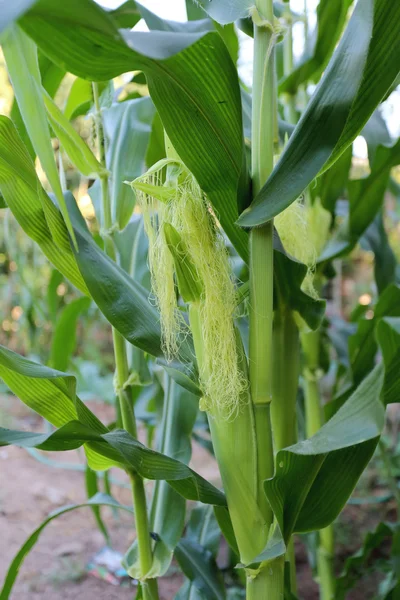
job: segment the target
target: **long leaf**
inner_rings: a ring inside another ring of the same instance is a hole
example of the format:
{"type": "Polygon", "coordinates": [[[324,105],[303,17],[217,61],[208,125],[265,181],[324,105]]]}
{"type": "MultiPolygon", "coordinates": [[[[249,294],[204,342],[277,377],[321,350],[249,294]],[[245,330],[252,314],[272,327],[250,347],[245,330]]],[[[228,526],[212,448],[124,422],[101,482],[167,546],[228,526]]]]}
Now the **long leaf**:
{"type": "MultiPolygon", "coordinates": [[[[0,376],[11,390],[24,403],[52,424],[58,427],[78,419],[97,432],[106,433],[108,430],[80,400],[76,395],[76,380],[74,376],[34,363],[0,345],[0,376]]],[[[99,470],[108,468],[119,461],[106,458],[89,447],[85,448],[89,464],[93,469],[99,470]]]]}
{"type": "Polygon", "coordinates": [[[124,430],[115,430],[111,432],[102,434],[78,421],[71,421],[50,434],[42,434],[4,429],[0,427],[0,445],[15,445],[26,448],[36,447],[46,451],[63,451],[77,448],[84,444],[89,444],[93,447],[107,459],[118,457],[119,463],[129,469],[133,469],[144,478],[154,480],[165,480],[180,494],[187,499],[220,506],[226,506],[226,500],[224,494],[186,465],[176,460],[149,449],[133,438],[124,430]]]}
{"type": "Polygon", "coordinates": [[[106,494],[99,493],[90,498],[87,502],[76,504],[68,505],[57,509],[49,514],[46,518],[33,532],[27,539],[16,554],[7,572],[6,578],[0,593],[0,600],[8,600],[19,571],[26,557],[37,542],[41,534],[48,524],[58,517],[79,508],[86,507],[92,507],[108,506],[114,509],[121,509],[133,513],[132,509],[122,505],[106,494]]]}
{"type": "MultiPolygon", "coordinates": [[[[144,351],[162,360],[163,355],[159,314],[149,300],[149,292],[139,284],[101,250],[87,230],[80,214],[76,218],[77,208],[73,206],[74,200],[71,194],[69,202],[69,209],[74,226],[78,249],[75,255],[80,271],[93,299],[107,319],[130,343],[144,351]]],[[[167,369],[176,380],[190,391],[200,393],[197,384],[197,372],[194,363],[194,354],[190,338],[186,337],[182,342],[179,356],[181,363],[166,363],[167,369]]]]}
{"type": "Polygon", "coordinates": [[[66,226],[58,210],[44,191],[36,174],[34,164],[11,120],[6,117],[0,115],[0,189],[11,211],[26,234],[38,244],[51,263],[61,272],[80,290],[85,294],[89,293],[80,273],[70,246],[66,226]],[[52,232],[57,228],[59,238],[65,240],[61,248],[54,240],[47,220],[52,222],[52,232]]]}
{"type": "Polygon", "coordinates": [[[384,408],[380,399],[383,383],[383,367],[379,364],[361,384],[340,410],[311,438],[278,452],[276,459],[276,471],[273,478],[265,482],[265,491],[286,541],[290,538],[291,533],[317,530],[330,524],[338,515],[347,501],[359,478],[373,454],[384,424],[384,408]]]}
{"type": "Polygon", "coordinates": [[[207,599],[212,600],[224,600],[226,597],[222,577],[216,566],[215,561],[210,551],[204,548],[194,541],[189,539],[183,538],[178,544],[175,550],[175,556],[184,574],[193,582],[195,587],[202,591],[207,599]]]}
{"type": "Polygon", "coordinates": [[[145,159],[151,131],[151,127],[155,112],[153,103],[150,98],[146,97],[113,105],[102,112],[104,128],[107,139],[107,154],[106,158],[107,166],[112,174],[110,189],[111,203],[113,222],[117,223],[120,230],[124,229],[131,218],[135,202],[134,194],[131,187],[126,185],[124,181],[131,181],[144,172],[145,168],[145,159]]]}
{"type": "Polygon", "coordinates": [[[43,91],[43,98],[49,122],[53,130],[71,161],[82,174],[89,177],[100,176],[106,172],[103,166],[97,160],[93,153],[52,99],[49,94],[43,91]]]}
{"type": "MultiPolygon", "coordinates": [[[[9,27],[2,37],[2,47],[15,94],[22,117],[30,139],[57,200],[64,218],[69,233],[74,241],[73,230],[69,218],[62,191],[54,155],[46,113],[42,96],[42,87],[36,46],[32,41],[16,24],[9,27]]],[[[57,243],[63,246],[63,237],[58,237],[59,233],[56,227],[52,232],[57,243]]]]}
{"type": "Polygon", "coordinates": [[[308,40],[306,40],[306,48],[304,53],[295,69],[279,82],[279,93],[296,93],[297,88],[303,83],[317,78],[325,67],[333,51],[342,32],[348,10],[354,0],[321,0],[317,7],[317,20],[316,31],[310,35],[312,48],[307,48],[308,40]]]}
{"type": "Polygon", "coordinates": [[[55,370],[64,371],[68,369],[70,361],[76,345],[76,328],[78,319],[83,312],[89,308],[91,301],[88,297],[82,297],[74,300],[66,306],[64,308],[58,318],[54,331],[50,352],[49,363],[55,370]]]}
{"type": "MultiPolygon", "coordinates": [[[[131,577],[139,578],[145,575],[150,578],[163,576],[170,566],[175,548],[182,534],[185,522],[186,504],[184,499],[164,481],[157,481],[155,486],[150,509],[150,529],[158,535],[153,552],[153,563],[150,572],[146,574],[141,574],[137,543],[133,544],[124,559],[126,568],[131,577]]],[[[158,431],[157,447],[158,451],[167,456],[174,457],[187,464],[191,456],[191,433],[198,411],[198,399],[179,386],[166,375],[162,419],[158,431]]]]}
{"type": "Polygon", "coordinates": [[[119,34],[110,16],[91,0],[74,0],[65,5],[53,0],[40,0],[21,20],[22,27],[52,59],[80,77],[99,81],[113,78],[121,73],[137,69],[145,72],[152,98],[160,115],[169,138],[181,158],[193,174],[212,203],[223,228],[241,256],[247,260],[247,234],[235,225],[238,214],[238,205],[243,209],[248,203],[248,183],[242,127],[241,104],[237,72],[224,43],[218,33],[126,32],[119,34]],[[207,81],[203,76],[203,70],[198,68],[199,64],[207,65],[207,81]]]}
{"type": "Polygon", "coordinates": [[[398,75],[400,60],[400,4],[387,0],[361,0],[357,5],[341,40],[319,84],[272,174],[251,205],[240,217],[239,224],[246,227],[252,227],[265,223],[292,203],[318,174],[328,169],[340,156],[359,133],[398,75]]]}

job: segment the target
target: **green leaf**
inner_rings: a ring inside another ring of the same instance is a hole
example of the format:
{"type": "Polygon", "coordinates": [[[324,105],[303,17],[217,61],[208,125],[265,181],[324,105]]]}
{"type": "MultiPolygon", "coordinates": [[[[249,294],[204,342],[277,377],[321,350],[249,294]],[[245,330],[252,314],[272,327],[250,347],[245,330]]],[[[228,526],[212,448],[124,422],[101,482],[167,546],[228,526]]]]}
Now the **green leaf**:
{"type": "MultiPolygon", "coordinates": [[[[28,134],[36,154],[39,158],[43,169],[59,204],[67,228],[74,241],[74,236],[64,199],[54,155],[46,113],[42,96],[42,87],[36,46],[17,25],[13,25],[2,35],[2,47],[17,102],[28,134]]],[[[57,226],[53,229],[51,221],[49,225],[56,243],[62,247],[65,239],[60,235],[57,226]]]]}
{"type": "Polygon", "coordinates": [[[366,231],[364,235],[361,239],[361,246],[374,253],[374,275],[379,294],[381,294],[387,286],[399,279],[397,272],[398,268],[396,258],[390,245],[384,224],[382,211],[380,211],[366,231]]]}
{"type": "Polygon", "coordinates": [[[205,14],[205,13],[202,8],[198,5],[196,0],[186,0],[186,7],[187,17],[189,21],[198,20],[204,18],[205,14]]]}
{"type": "Polygon", "coordinates": [[[224,494],[186,465],[176,460],[149,449],[133,438],[124,430],[116,430],[102,434],[79,421],[71,421],[52,433],[44,434],[11,430],[0,428],[0,445],[15,445],[26,448],[34,447],[47,451],[63,451],[80,447],[84,443],[89,444],[104,457],[104,462],[112,460],[129,469],[133,469],[144,478],[154,480],[165,480],[179,493],[186,499],[214,505],[226,506],[226,500],[224,494]]]}
{"type": "Polygon", "coordinates": [[[80,290],[85,294],[89,293],[80,273],[70,246],[65,224],[58,210],[43,189],[36,174],[34,164],[22,142],[11,120],[6,117],[0,115],[0,189],[11,211],[26,234],[38,244],[51,263],[61,272],[80,290]],[[61,248],[53,239],[52,233],[56,229],[58,233],[57,238],[66,240],[61,248]],[[50,231],[49,222],[53,225],[50,231]]]}
{"type": "Polygon", "coordinates": [[[7,572],[6,578],[0,593],[0,600],[8,600],[20,568],[28,554],[37,542],[42,532],[49,523],[59,516],[63,515],[68,512],[84,507],[90,507],[109,506],[113,508],[125,510],[131,513],[133,512],[131,508],[121,505],[111,497],[105,494],[99,493],[94,496],[87,501],[82,503],[63,506],[50,513],[46,519],[36,528],[21,547],[15,556],[7,572]]]}
{"type": "MultiPolygon", "coordinates": [[[[95,497],[99,493],[98,484],[98,476],[96,472],[91,469],[88,465],[86,465],[85,474],[85,483],[87,496],[89,503],[91,498],[95,497]]],[[[101,516],[100,506],[96,505],[92,505],[91,509],[99,530],[104,537],[106,545],[110,544],[110,539],[108,531],[106,526],[101,516]]]]}
{"type": "MultiPolygon", "coordinates": [[[[91,82],[77,77],[72,85],[65,105],[64,114],[68,120],[72,120],[79,116],[86,115],[89,111],[93,103],[93,97],[92,84],[91,82]]],[[[106,88],[109,82],[98,82],[100,97],[106,88]]]]}
{"type": "Polygon", "coordinates": [[[49,363],[52,368],[61,371],[66,371],[69,366],[71,358],[76,346],[76,328],[78,319],[82,313],[88,309],[91,303],[90,298],[85,297],[74,300],[66,305],[58,317],[54,331],[50,352],[49,363]]]}
{"type": "Polygon", "coordinates": [[[145,72],[151,95],[167,133],[176,151],[210,199],[223,228],[241,256],[246,260],[248,255],[247,234],[235,225],[238,214],[238,206],[247,206],[249,190],[242,127],[241,103],[237,72],[224,43],[218,33],[126,32],[121,37],[109,15],[90,0],[71,0],[67,5],[49,0],[40,0],[21,21],[23,28],[52,59],[80,77],[98,81],[112,78],[122,73],[137,69],[145,72]],[[199,64],[207,65],[207,85],[204,84],[204,73],[199,64]]]}
{"type": "MultiPolygon", "coordinates": [[[[75,255],[80,271],[93,299],[106,318],[130,343],[153,356],[163,359],[159,313],[149,300],[149,292],[133,279],[100,249],[82,222],[82,217],[78,220],[75,215],[77,208],[73,208],[74,199],[71,195],[69,208],[78,246],[78,250],[75,255]]],[[[180,384],[187,388],[185,379],[189,378],[191,382],[189,392],[197,388],[197,378],[195,368],[193,364],[194,356],[191,339],[186,336],[181,343],[179,357],[183,364],[171,363],[170,368],[178,367],[182,372],[182,378],[177,379],[180,384]]],[[[175,374],[170,370],[171,376],[175,374]]]]}
{"type": "MultiPolygon", "coordinates": [[[[56,65],[42,53],[38,51],[38,58],[42,84],[43,88],[53,97],[58,89],[65,75],[65,70],[64,70],[56,65]]],[[[14,123],[21,137],[33,160],[35,160],[36,155],[20,112],[15,95],[10,114],[10,117],[14,123]]]]}
{"type": "Polygon", "coordinates": [[[250,0],[214,0],[211,2],[208,0],[198,0],[198,3],[214,20],[223,25],[235,22],[237,20],[246,17],[255,3],[250,0]]]}
{"type": "Polygon", "coordinates": [[[337,517],[351,494],[360,476],[373,454],[384,424],[384,409],[380,399],[383,382],[383,370],[380,365],[371,372],[337,413],[311,438],[278,452],[276,459],[276,470],[273,478],[265,481],[265,491],[283,534],[285,541],[289,539],[292,532],[305,532],[319,529],[327,526],[337,517]]]}
{"type": "Polygon", "coordinates": [[[2,32],[32,6],[37,0],[18,0],[13,2],[6,2],[2,3],[0,15],[0,33],[2,32]]]}
{"type": "Polygon", "coordinates": [[[362,129],[398,74],[400,61],[400,4],[393,5],[392,0],[364,0],[358,3],[340,42],[319,84],[272,174],[251,205],[240,217],[239,224],[245,227],[252,227],[265,223],[292,203],[319,173],[327,170],[347,148],[362,129]]]}
{"type": "MultiPolygon", "coordinates": [[[[75,377],[39,364],[32,362],[0,345],[0,376],[6,384],[21,401],[56,427],[61,426],[77,419],[91,427],[94,432],[106,433],[108,430],[80,400],[76,395],[76,381],[75,377]]],[[[90,448],[85,448],[89,464],[94,469],[105,469],[115,464],[115,460],[108,460],[90,448]]]]}
{"type": "MultiPolygon", "coordinates": [[[[158,535],[153,551],[153,563],[149,573],[141,573],[137,542],[135,542],[128,551],[124,559],[125,567],[132,578],[140,578],[145,575],[149,578],[161,577],[165,574],[170,566],[175,548],[181,537],[185,523],[186,504],[184,498],[173,489],[164,481],[157,481],[155,485],[150,508],[150,530],[158,535]]],[[[187,465],[191,457],[191,434],[198,410],[198,398],[189,393],[166,376],[165,381],[164,399],[161,422],[157,431],[157,448],[164,456],[177,457],[187,465]]]]}
{"type": "Polygon", "coordinates": [[[297,312],[312,330],[316,329],[320,326],[325,310],[325,301],[314,298],[302,291],[301,286],[308,270],[307,266],[289,257],[282,249],[280,250],[275,247],[274,252],[274,307],[277,308],[283,305],[293,311],[297,312]]]}
{"type": "Polygon", "coordinates": [[[134,0],[127,0],[117,8],[109,12],[114,22],[121,28],[131,29],[139,22],[142,17],[137,4],[134,0]]]}
{"type": "Polygon", "coordinates": [[[220,572],[210,551],[199,545],[198,543],[187,538],[183,538],[178,544],[175,550],[175,557],[184,573],[197,589],[204,593],[205,597],[210,600],[224,600],[226,596],[221,572],[220,572]]]}
{"type": "Polygon", "coordinates": [[[373,220],[382,206],[392,167],[400,163],[400,139],[392,146],[386,146],[380,145],[375,152],[370,175],[362,179],[350,180],[347,185],[349,197],[349,216],[341,225],[321,254],[319,261],[331,260],[336,257],[349,252],[356,244],[373,220]]]}
{"type": "Polygon", "coordinates": [[[357,582],[361,577],[364,570],[367,570],[369,561],[374,550],[378,549],[388,539],[393,543],[395,534],[398,529],[395,524],[382,522],[377,525],[374,531],[367,532],[362,546],[357,552],[346,559],[343,571],[336,581],[335,600],[345,600],[348,592],[357,582]]]}
{"type": "Polygon", "coordinates": [[[400,361],[400,317],[386,317],[379,321],[376,330],[377,339],[382,351],[385,368],[385,374],[383,390],[383,399],[385,404],[392,403],[400,403],[400,381],[399,377],[400,361]]]}
{"type": "Polygon", "coordinates": [[[145,158],[151,132],[151,127],[155,112],[153,103],[149,97],[146,97],[112,105],[109,109],[102,111],[104,129],[107,140],[106,164],[112,175],[110,183],[110,192],[113,221],[118,224],[120,230],[124,229],[131,218],[135,203],[135,196],[132,188],[123,182],[131,181],[144,172],[145,168],[145,158]]]}
{"type": "Polygon", "coordinates": [[[48,94],[44,90],[43,98],[49,122],[56,136],[59,140],[63,148],[71,161],[82,174],[88,177],[92,177],[104,175],[106,171],[103,166],[99,163],[91,150],[83,140],[67,118],[61,111],[48,94]]]}
{"type": "Polygon", "coordinates": [[[296,65],[295,69],[279,82],[279,92],[284,93],[295,94],[299,86],[305,82],[318,79],[325,67],[339,39],[343,29],[349,7],[354,0],[321,0],[317,7],[317,19],[316,32],[312,32],[308,41],[311,42],[312,48],[306,47],[304,54],[300,60],[300,64],[296,65]]]}

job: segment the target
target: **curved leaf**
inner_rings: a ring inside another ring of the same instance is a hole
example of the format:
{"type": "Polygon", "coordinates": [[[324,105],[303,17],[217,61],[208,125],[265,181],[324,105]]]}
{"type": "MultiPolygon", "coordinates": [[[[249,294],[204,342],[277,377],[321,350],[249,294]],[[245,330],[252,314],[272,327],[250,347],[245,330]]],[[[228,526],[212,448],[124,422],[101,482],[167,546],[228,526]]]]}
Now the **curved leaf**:
{"type": "Polygon", "coordinates": [[[380,320],[377,326],[377,339],[382,351],[385,368],[385,374],[383,392],[383,399],[385,404],[392,403],[400,403],[400,382],[399,378],[400,360],[400,317],[387,317],[380,320]]]}
{"type": "MultiPolygon", "coordinates": [[[[57,427],[78,419],[95,431],[105,434],[108,430],[97,418],[81,401],[76,395],[76,380],[74,376],[34,363],[0,345],[0,376],[16,396],[24,403],[52,424],[57,427]]],[[[87,455],[89,465],[96,470],[106,469],[115,464],[115,460],[106,459],[91,448],[86,447],[85,451],[87,455]]]]}
{"type": "Polygon", "coordinates": [[[55,134],[62,146],[71,161],[82,174],[88,177],[100,176],[105,174],[106,170],[97,160],[93,153],[52,99],[49,94],[43,91],[43,98],[49,122],[55,134]]]}
{"type": "Polygon", "coordinates": [[[82,313],[89,308],[91,301],[88,297],[82,297],[74,300],[64,307],[57,320],[52,340],[50,352],[49,362],[52,367],[57,370],[64,371],[68,369],[71,357],[75,349],[76,343],[76,328],[78,319],[82,313]]]}
{"type": "Polygon", "coordinates": [[[300,64],[296,65],[295,69],[279,82],[279,92],[284,93],[295,94],[297,89],[301,84],[310,80],[315,80],[323,70],[327,63],[339,39],[343,29],[349,7],[354,0],[321,0],[317,7],[317,20],[316,31],[312,32],[310,38],[312,48],[306,47],[304,55],[300,58],[300,64]]]}
{"type": "Polygon", "coordinates": [[[204,593],[207,600],[225,600],[226,596],[221,572],[220,572],[210,551],[201,546],[196,542],[187,538],[183,538],[178,544],[175,550],[175,557],[184,573],[197,589],[204,593]]]}
{"type": "Polygon", "coordinates": [[[345,219],[337,231],[322,252],[319,258],[319,262],[332,259],[348,252],[354,247],[359,239],[371,223],[382,206],[392,167],[400,163],[400,140],[392,146],[380,145],[375,151],[370,175],[361,179],[350,180],[347,185],[349,197],[349,218],[345,219]]]}
{"type": "Polygon", "coordinates": [[[11,120],[4,116],[0,115],[0,189],[11,211],[26,234],[38,244],[51,263],[61,272],[80,290],[85,294],[89,294],[78,268],[75,259],[69,244],[67,231],[63,220],[58,210],[44,191],[36,174],[34,164],[26,149],[11,120]],[[65,243],[62,248],[54,241],[48,224],[48,219],[52,221],[52,230],[58,228],[59,236],[65,238],[65,243]]]}
{"type": "MultiPolygon", "coordinates": [[[[42,95],[42,88],[37,49],[34,43],[15,23],[3,34],[1,42],[8,70],[19,109],[31,142],[36,154],[39,158],[44,171],[57,200],[69,233],[74,241],[74,235],[63,195],[51,141],[50,132],[42,95]]],[[[56,243],[62,247],[64,239],[57,227],[52,228],[52,223],[48,222],[56,243]]]]}
{"type": "Polygon", "coordinates": [[[145,97],[121,103],[115,103],[109,108],[102,111],[104,129],[107,140],[106,164],[112,175],[110,182],[110,193],[113,222],[117,223],[120,230],[124,229],[131,218],[135,202],[134,191],[123,182],[133,180],[145,171],[145,158],[151,132],[151,127],[155,111],[153,103],[149,97],[145,97]]]}
{"type": "Polygon", "coordinates": [[[42,532],[48,524],[56,518],[67,513],[82,507],[91,507],[108,506],[114,509],[121,509],[133,513],[132,509],[120,504],[109,495],[98,493],[91,498],[86,502],[64,506],[51,512],[46,518],[33,532],[27,539],[15,556],[7,572],[6,578],[0,593],[0,600],[8,600],[19,571],[26,557],[38,540],[42,532]]]}
{"type": "Polygon", "coordinates": [[[238,223],[245,227],[252,227],[265,223],[292,203],[318,174],[328,169],[347,148],[362,129],[398,74],[400,61],[400,4],[387,0],[361,0],[357,5],[341,40],[317,88],[270,177],[249,208],[242,213],[238,223]]]}
{"type": "MultiPolygon", "coordinates": [[[[130,576],[139,579],[146,575],[147,578],[161,577],[167,572],[172,560],[174,550],[181,537],[185,523],[186,505],[184,498],[173,489],[164,481],[156,481],[150,509],[150,529],[158,535],[153,551],[153,563],[149,573],[141,573],[137,542],[136,541],[128,551],[124,559],[125,566],[130,576]]],[[[198,399],[166,376],[164,380],[164,397],[162,418],[158,431],[157,450],[167,456],[174,457],[187,464],[191,456],[191,434],[198,410],[198,399]]]]}
{"type": "Polygon", "coordinates": [[[51,0],[41,0],[21,19],[21,25],[47,55],[73,73],[83,78],[101,81],[135,69],[145,71],[151,95],[173,146],[211,201],[223,228],[241,256],[246,259],[248,255],[247,234],[235,225],[238,214],[238,205],[242,208],[247,205],[249,189],[242,129],[241,103],[237,72],[224,43],[218,33],[128,32],[119,33],[109,15],[91,0],[71,0],[67,5],[51,0]],[[203,70],[198,68],[199,64],[207,65],[207,78],[205,82],[203,70]]]}
{"type": "Polygon", "coordinates": [[[330,524],[338,515],[347,501],[359,478],[373,454],[384,424],[384,409],[380,398],[383,382],[383,372],[382,365],[378,365],[360,385],[339,411],[311,438],[278,452],[276,459],[276,471],[274,477],[264,482],[265,491],[283,534],[285,541],[289,540],[292,532],[302,532],[320,529],[330,524]]]}
{"type": "Polygon", "coordinates": [[[180,494],[186,499],[219,506],[226,506],[226,500],[224,494],[186,465],[175,459],[165,456],[146,447],[136,440],[125,430],[116,430],[102,434],[78,421],[71,421],[64,426],[49,434],[41,434],[28,432],[16,431],[0,428],[0,445],[15,445],[27,448],[35,447],[47,451],[63,451],[80,447],[84,443],[89,444],[105,457],[118,457],[119,463],[127,468],[132,469],[144,478],[152,480],[165,480],[180,494]]]}
{"type": "MultiPolygon", "coordinates": [[[[107,319],[130,343],[153,356],[163,359],[163,354],[161,338],[160,315],[149,299],[149,292],[133,279],[101,250],[85,227],[82,223],[82,218],[77,219],[75,215],[77,208],[73,209],[72,204],[73,198],[71,194],[69,202],[71,218],[74,225],[78,248],[75,257],[83,278],[95,302],[107,319]]],[[[176,380],[185,387],[189,387],[185,383],[187,378],[191,379],[189,391],[194,391],[197,387],[197,374],[194,362],[194,352],[190,338],[186,336],[182,341],[179,357],[183,364],[171,363],[170,367],[177,367],[182,373],[182,377],[176,380]]],[[[172,368],[171,376],[175,377],[172,368]]]]}

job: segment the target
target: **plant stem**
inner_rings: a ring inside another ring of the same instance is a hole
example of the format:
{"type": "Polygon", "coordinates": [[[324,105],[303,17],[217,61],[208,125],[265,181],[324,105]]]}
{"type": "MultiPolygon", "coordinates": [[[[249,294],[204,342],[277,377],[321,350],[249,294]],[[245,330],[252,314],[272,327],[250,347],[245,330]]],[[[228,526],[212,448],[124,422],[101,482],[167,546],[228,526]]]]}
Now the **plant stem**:
{"type": "MultiPolygon", "coordinates": [[[[321,427],[323,423],[323,415],[319,384],[319,373],[320,331],[319,330],[308,333],[301,334],[301,342],[304,354],[305,366],[303,373],[306,422],[306,433],[308,438],[315,434],[321,427]]],[[[317,552],[317,566],[320,590],[320,596],[321,600],[333,600],[335,596],[334,551],[334,537],[333,526],[331,525],[319,531],[319,546],[317,552]]]]}
{"type": "MultiPolygon", "coordinates": [[[[126,386],[129,376],[129,369],[125,341],[123,337],[116,329],[112,328],[113,343],[116,369],[117,392],[123,428],[135,438],[137,437],[137,429],[132,400],[126,386]]],[[[152,566],[152,545],[150,536],[146,497],[143,478],[135,472],[129,472],[132,486],[132,491],[139,555],[139,559],[142,576],[146,575],[152,566]]],[[[103,221],[104,231],[103,236],[106,252],[112,260],[116,261],[116,250],[110,232],[113,224],[112,219],[108,176],[104,174],[101,178],[101,189],[103,221]]],[[[95,111],[96,132],[98,143],[99,162],[106,167],[104,137],[99,96],[98,84],[93,82],[93,92],[95,111]]],[[[154,578],[142,582],[144,600],[159,600],[157,582],[154,578]]]]}
{"type": "MultiPolygon", "coordinates": [[[[273,220],[263,226],[252,230],[250,236],[250,328],[249,363],[251,396],[254,409],[257,456],[258,495],[259,505],[268,527],[272,523],[273,515],[264,493],[263,484],[264,480],[273,476],[274,470],[273,442],[270,409],[272,398],[272,349],[273,295],[273,220]]],[[[272,0],[256,0],[254,24],[254,40],[252,126],[252,169],[253,191],[256,195],[273,170],[274,156],[274,140],[276,128],[276,101],[274,55],[275,38],[273,33],[274,19],[272,0]]],[[[247,579],[247,600],[272,600],[283,599],[284,580],[283,559],[277,561],[276,569],[269,563],[263,567],[256,577],[247,579]]]]}
{"type": "MultiPolygon", "coordinates": [[[[292,16],[289,5],[288,3],[285,15],[285,19],[287,24],[287,28],[284,39],[283,50],[284,71],[286,78],[293,71],[293,47],[292,16]]],[[[285,103],[285,117],[288,122],[294,124],[297,122],[296,100],[296,94],[291,93],[287,95],[287,100],[285,103]]]]}
{"type": "Polygon", "coordinates": [[[284,572],[284,557],[280,557],[268,563],[264,569],[254,578],[247,577],[246,594],[246,600],[283,600],[284,596],[283,588],[284,572]]]}
{"type": "MultiPolygon", "coordinates": [[[[275,452],[296,443],[297,437],[296,402],[297,397],[299,374],[299,354],[300,350],[299,343],[299,332],[291,311],[287,309],[275,310],[273,333],[273,402],[271,408],[272,427],[274,435],[274,444],[275,452]]],[[[293,537],[288,544],[287,558],[290,563],[291,592],[296,593],[296,569],[293,537]]]]}

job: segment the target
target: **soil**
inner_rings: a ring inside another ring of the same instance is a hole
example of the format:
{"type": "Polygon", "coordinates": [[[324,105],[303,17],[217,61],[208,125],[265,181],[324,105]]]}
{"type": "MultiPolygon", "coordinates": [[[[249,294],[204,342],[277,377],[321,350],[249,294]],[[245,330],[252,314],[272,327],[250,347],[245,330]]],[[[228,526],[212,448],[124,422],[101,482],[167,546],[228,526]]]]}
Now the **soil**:
{"type": "MultiPolygon", "coordinates": [[[[78,597],[88,600],[133,600],[134,587],[116,587],[107,582],[86,574],[85,567],[90,560],[106,543],[97,528],[90,508],[83,508],[57,518],[47,526],[22,566],[11,596],[11,600],[74,600],[78,597]]],[[[63,505],[85,501],[84,476],[82,472],[51,467],[40,462],[23,449],[12,447],[0,448],[0,587],[11,560],[27,537],[51,511],[63,505]]],[[[368,514],[350,506],[345,512],[338,550],[339,562],[343,564],[346,554],[355,551],[360,540],[354,538],[354,525],[357,531],[370,529],[381,519],[383,515],[368,514]]],[[[40,420],[15,398],[2,395],[0,399],[0,426],[37,431],[42,426],[40,420]]],[[[104,508],[102,513],[111,535],[112,547],[123,553],[135,537],[130,515],[122,512],[116,520],[110,509],[104,508]]],[[[299,596],[304,600],[318,600],[318,588],[312,578],[304,545],[296,539],[296,552],[298,571],[299,596]]],[[[214,461],[203,448],[194,446],[193,467],[205,477],[218,485],[218,472],[214,461]]],[[[182,583],[182,578],[173,564],[169,573],[160,582],[160,600],[172,600],[182,583]]],[[[67,452],[60,454],[45,453],[47,458],[72,465],[79,463],[80,458],[78,452],[67,452]]],[[[112,421],[112,407],[96,403],[89,403],[90,408],[107,422],[112,421]]],[[[130,504],[130,491],[115,485],[112,492],[120,503],[130,504]]],[[[349,600],[366,600],[374,594],[363,587],[348,595],[349,600]]],[[[124,480],[120,471],[111,474],[118,480],[124,480]]]]}

